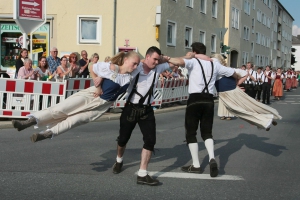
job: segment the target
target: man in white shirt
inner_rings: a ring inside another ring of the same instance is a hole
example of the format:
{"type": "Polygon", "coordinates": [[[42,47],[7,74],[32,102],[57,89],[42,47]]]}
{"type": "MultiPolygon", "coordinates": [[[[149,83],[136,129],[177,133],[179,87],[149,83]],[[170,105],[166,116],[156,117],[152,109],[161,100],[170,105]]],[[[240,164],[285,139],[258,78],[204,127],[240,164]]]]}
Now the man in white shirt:
{"type": "MultiPolygon", "coordinates": [[[[202,173],[198,156],[198,145],[196,136],[198,127],[200,120],[200,128],[201,136],[204,142],[209,155],[210,173],[210,177],[216,177],[218,174],[218,167],[214,157],[214,142],[212,138],[212,129],[214,113],[214,108],[213,89],[217,75],[232,76],[237,79],[237,75],[233,68],[226,67],[217,62],[212,62],[203,60],[193,59],[188,60],[183,58],[170,58],[169,62],[175,65],[185,66],[189,72],[189,86],[188,90],[189,94],[189,98],[187,104],[185,119],[186,140],[190,150],[193,162],[192,165],[182,167],[181,170],[189,173],[202,173]]],[[[205,45],[199,42],[196,42],[191,45],[193,53],[200,54],[206,54],[206,49],[205,45]]]]}
{"type": "Polygon", "coordinates": [[[258,67],[258,69],[257,69],[255,78],[256,80],[254,88],[256,100],[260,102],[261,99],[262,85],[265,78],[264,73],[262,71],[263,68],[262,67],[258,67]]]}
{"type": "Polygon", "coordinates": [[[266,66],[266,68],[264,72],[264,78],[262,88],[263,92],[262,103],[265,104],[269,105],[270,103],[270,95],[272,76],[272,71],[270,70],[270,66],[266,66]]]}
{"type": "Polygon", "coordinates": [[[254,90],[254,85],[256,81],[255,76],[256,76],[256,72],[253,69],[253,64],[251,62],[247,62],[246,69],[247,73],[248,71],[248,76],[246,80],[244,81],[245,89],[245,93],[246,93],[250,96],[255,99],[255,94],[256,94],[254,90]]]}
{"type": "Polygon", "coordinates": [[[144,61],[140,63],[136,70],[140,72],[131,82],[128,88],[127,102],[120,117],[120,127],[118,141],[116,162],[113,167],[113,173],[117,174],[120,173],[123,165],[123,155],[128,141],[134,128],[138,123],[143,136],[144,143],[142,151],[140,167],[137,178],[137,184],[158,185],[159,181],[148,175],[147,170],[148,164],[150,160],[152,152],[154,151],[154,146],[156,142],[156,126],[154,113],[151,104],[154,99],[153,93],[154,94],[160,73],[170,68],[166,58],[163,57],[160,50],[156,47],[150,47],[147,51],[144,61]],[[163,59],[165,63],[159,65],[159,62],[163,62],[163,59]]]}

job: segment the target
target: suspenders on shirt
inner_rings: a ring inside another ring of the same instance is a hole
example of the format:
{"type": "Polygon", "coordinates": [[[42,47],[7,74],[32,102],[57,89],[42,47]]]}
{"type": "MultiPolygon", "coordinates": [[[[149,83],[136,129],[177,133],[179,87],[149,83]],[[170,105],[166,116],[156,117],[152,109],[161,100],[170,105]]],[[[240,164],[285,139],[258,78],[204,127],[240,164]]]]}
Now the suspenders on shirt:
{"type": "Polygon", "coordinates": [[[153,96],[153,92],[154,84],[156,77],[156,69],[154,75],[153,79],[152,84],[147,93],[146,93],[144,97],[138,92],[137,91],[137,84],[139,77],[139,73],[136,77],[135,82],[133,86],[133,88],[129,96],[128,97],[127,102],[129,103],[134,93],[136,93],[139,97],[140,95],[139,105],[143,105],[143,102],[144,104],[146,98],[148,97],[148,101],[147,105],[150,105],[151,104],[150,99],[151,101],[151,96],[153,96]]]}
{"type": "Polygon", "coordinates": [[[211,76],[209,82],[207,83],[203,67],[200,61],[196,58],[196,59],[198,62],[201,68],[202,72],[202,74],[205,86],[201,93],[203,94],[207,93],[205,94],[209,94],[209,90],[208,87],[212,79],[214,68],[213,62],[211,62],[212,69],[211,74],[211,76]]]}

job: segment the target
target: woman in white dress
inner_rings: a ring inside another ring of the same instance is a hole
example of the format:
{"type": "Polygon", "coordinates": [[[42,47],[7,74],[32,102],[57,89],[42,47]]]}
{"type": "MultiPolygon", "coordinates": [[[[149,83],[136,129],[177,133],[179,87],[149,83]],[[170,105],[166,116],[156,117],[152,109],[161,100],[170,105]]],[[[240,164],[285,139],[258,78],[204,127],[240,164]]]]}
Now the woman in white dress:
{"type": "MultiPolygon", "coordinates": [[[[249,96],[241,89],[237,85],[241,84],[247,77],[247,72],[243,70],[239,69],[235,69],[236,73],[241,77],[238,83],[231,77],[223,77],[216,81],[216,87],[219,93],[219,102],[222,102],[226,109],[235,116],[240,118],[258,127],[263,129],[270,130],[270,124],[277,125],[277,122],[273,120],[283,118],[279,114],[277,110],[259,102],[249,96]]],[[[221,63],[222,63],[224,59],[220,54],[216,54],[212,57],[221,63]]]]}
{"type": "Polygon", "coordinates": [[[41,127],[42,126],[50,126],[51,128],[39,133],[36,133],[31,136],[31,140],[35,142],[49,138],[52,138],[52,136],[61,134],[75,127],[95,120],[104,114],[108,110],[119,95],[126,91],[132,77],[135,77],[139,72],[140,68],[136,69],[140,61],[139,55],[135,52],[130,52],[126,54],[123,51],[112,58],[112,62],[110,63],[101,62],[93,65],[90,70],[93,78],[96,78],[102,82],[101,87],[91,87],[74,94],[60,103],[46,109],[34,113],[28,116],[28,120],[24,121],[16,120],[12,120],[13,127],[20,131],[34,125],[41,127]]]}
{"type": "MultiPolygon", "coordinates": [[[[218,115],[222,121],[223,120],[225,119],[228,120],[232,120],[230,119],[234,117],[234,115],[229,112],[226,108],[222,101],[219,101],[218,104],[218,115]]],[[[224,59],[220,60],[220,61],[216,58],[214,57],[218,57],[219,54],[216,54],[212,56],[212,59],[217,61],[221,63],[224,66],[228,65],[227,64],[224,59]]],[[[222,78],[220,77],[219,77],[217,78],[222,78]]]]}

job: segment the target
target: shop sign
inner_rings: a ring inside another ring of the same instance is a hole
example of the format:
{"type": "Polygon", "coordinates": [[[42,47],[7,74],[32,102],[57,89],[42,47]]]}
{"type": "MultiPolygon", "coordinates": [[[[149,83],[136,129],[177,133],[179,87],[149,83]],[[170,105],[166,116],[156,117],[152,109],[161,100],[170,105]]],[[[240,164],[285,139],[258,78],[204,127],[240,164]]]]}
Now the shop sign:
{"type": "Polygon", "coordinates": [[[21,19],[39,20],[42,20],[43,22],[43,0],[19,0],[19,8],[18,17],[21,19]]]}
{"type": "MultiPolygon", "coordinates": [[[[19,26],[15,24],[16,25],[8,24],[1,24],[1,29],[2,33],[4,31],[8,32],[12,31],[13,32],[17,31],[21,32],[21,30],[19,26]]],[[[49,28],[49,26],[48,25],[44,25],[42,26],[35,31],[37,32],[47,32],[49,28]]]]}

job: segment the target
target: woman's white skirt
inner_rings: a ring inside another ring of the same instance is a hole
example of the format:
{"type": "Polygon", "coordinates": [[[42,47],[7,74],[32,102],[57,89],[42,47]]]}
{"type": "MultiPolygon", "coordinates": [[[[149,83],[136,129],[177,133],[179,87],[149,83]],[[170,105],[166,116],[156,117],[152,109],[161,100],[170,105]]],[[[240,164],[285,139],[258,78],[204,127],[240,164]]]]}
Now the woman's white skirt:
{"type": "Polygon", "coordinates": [[[226,107],[225,106],[223,102],[224,101],[219,101],[218,106],[218,116],[221,117],[234,117],[234,115],[230,113],[226,107]]]}
{"type": "Polygon", "coordinates": [[[256,101],[255,99],[247,95],[244,91],[237,87],[236,89],[224,92],[219,92],[219,103],[223,104],[229,112],[235,116],[240,118],[260,128],[264,128],[265,129],[269,127],[274,119],[282,119],[277,110],[271,107],[256,101]]]}

